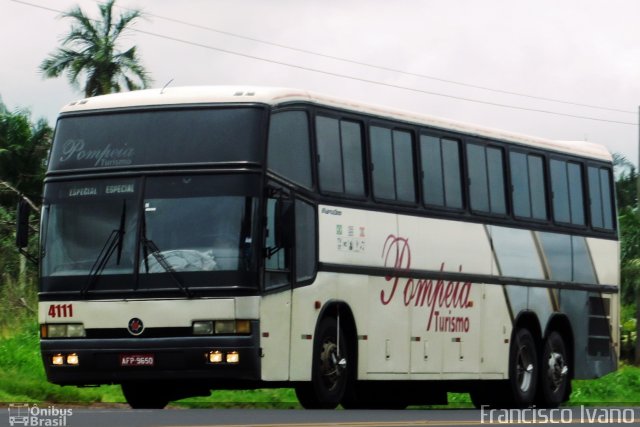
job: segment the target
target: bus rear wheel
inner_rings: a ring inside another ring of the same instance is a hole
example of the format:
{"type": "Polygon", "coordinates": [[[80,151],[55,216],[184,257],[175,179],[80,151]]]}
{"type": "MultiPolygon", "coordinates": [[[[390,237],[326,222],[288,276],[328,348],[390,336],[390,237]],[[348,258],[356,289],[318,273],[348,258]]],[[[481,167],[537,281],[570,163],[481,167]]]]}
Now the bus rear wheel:
{"type": "Polygon", "coordinates": [[[553,408],[559,406],[564,400],[567,394],[570,379],[567,352],[563,338],[558,332],[552,331],[545,340],[542,354],[540,375],[539,382],[538,400],[539,406],[553,408]]]}
{"type": "Polygon", "coordinates": [[[516,331],[510,349],[509,382],[511,390],[511,395],[512,405],[518,407],[526,407],[532,404],[536,396],[539,366],[538,361],[538,354],[534,338],[528,329],[522,328],[516,331]]]}
{"type": "Polygon", "coordinates": [[[297,398],[302,406],[307,409],[332,409],[336,408],[344,396],[349,376],[348,355],[348,350],[343,330],[338,327],[337,320],[333,317],[326,317],[320,322],[314,342],[311,371],[311,382],[300,384],[295,389],[297,398]]]}
{"type": "Polygon", "coordinates": [[[121,386],[124,397],[132,409],[164,409],[170,401],[169,397],[169,392],[166,388],[158,384],[138,382],[132,383],[123,383],[121,386]]]}

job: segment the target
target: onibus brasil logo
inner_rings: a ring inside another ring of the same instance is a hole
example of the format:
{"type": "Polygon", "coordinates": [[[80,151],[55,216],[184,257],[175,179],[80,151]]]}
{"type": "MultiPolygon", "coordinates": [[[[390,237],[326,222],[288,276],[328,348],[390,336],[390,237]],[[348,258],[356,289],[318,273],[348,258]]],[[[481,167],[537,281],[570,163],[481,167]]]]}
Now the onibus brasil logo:
{"type": "Polygon", "coordinates": [[[69,408],[58,408],[54,406],[49,406],[41,408],[36,404],[9,404],[8,408],[9,418],[9,425],[14,426],[63,427],[68,425],[67,421],[73,414],[73,410],[69,408]]]}

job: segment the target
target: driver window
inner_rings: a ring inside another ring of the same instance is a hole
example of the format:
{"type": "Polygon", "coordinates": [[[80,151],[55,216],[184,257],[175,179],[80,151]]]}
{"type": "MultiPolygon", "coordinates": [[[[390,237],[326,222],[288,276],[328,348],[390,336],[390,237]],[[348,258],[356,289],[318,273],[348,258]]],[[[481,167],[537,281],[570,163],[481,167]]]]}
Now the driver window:
{"type": "Polygon", "coordinates": [[[289,273],[290,269],[288,252],[288,248],[277,247],[276,242],[276,232],[275,228],[276,220],[276,209],[277,199],[269,198],[267,201],[267,217],[265,247],[266,258],[265,261],[265,288],[270,289],[289,284],[289,273]]]}

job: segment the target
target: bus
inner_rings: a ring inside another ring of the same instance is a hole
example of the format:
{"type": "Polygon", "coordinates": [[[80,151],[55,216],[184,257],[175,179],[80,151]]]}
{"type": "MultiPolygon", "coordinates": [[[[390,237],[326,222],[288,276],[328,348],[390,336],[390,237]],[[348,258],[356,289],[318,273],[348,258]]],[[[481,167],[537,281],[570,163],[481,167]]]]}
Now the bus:
{"type": "Polygon", "coordinates": [[[599,144],[548,140],[345,100],[296,89],[215,86],[146,90],[84,99],[65,105],[58,118],[44,185],[40,233],[39,323],[42,360],[50,383],[80,386],[119,384],[132,408],[164,408],[170,401],[226,389],[293,388],[303,408],[404,408],[410,405],[447,404],[447,392],[469,392],[476,407],[556,407],[569,399],[572,379],[596,378],[617,369],[619,346],[619,251],[611,155],[599,144]]]}

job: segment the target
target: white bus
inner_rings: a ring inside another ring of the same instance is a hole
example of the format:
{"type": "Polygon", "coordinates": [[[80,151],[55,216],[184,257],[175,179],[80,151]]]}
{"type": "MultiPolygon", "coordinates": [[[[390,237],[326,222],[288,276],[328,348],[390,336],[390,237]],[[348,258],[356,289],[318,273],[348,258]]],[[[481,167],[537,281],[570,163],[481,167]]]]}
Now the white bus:
{"type": "Polygon", "coordinates": [[[469,392],[475,405],[554,407],[569,399],[572,379],[595,378],[617,369],[619,252],[610,155],[603,147],[589,143],[551,141],[337,99],[297,90],[269,88],[197,87],[133,92],[85,99],[65,106],[58,120],[45,182],[41,229],[39,314],[42,356],[49,381],[62,385],[121,384],[128,403],[135,408],[161,408],[173,400],[221,389],[293,387],[304,408],[401,408],[411,405],[446,403],[448,391],[469,392]]]}

